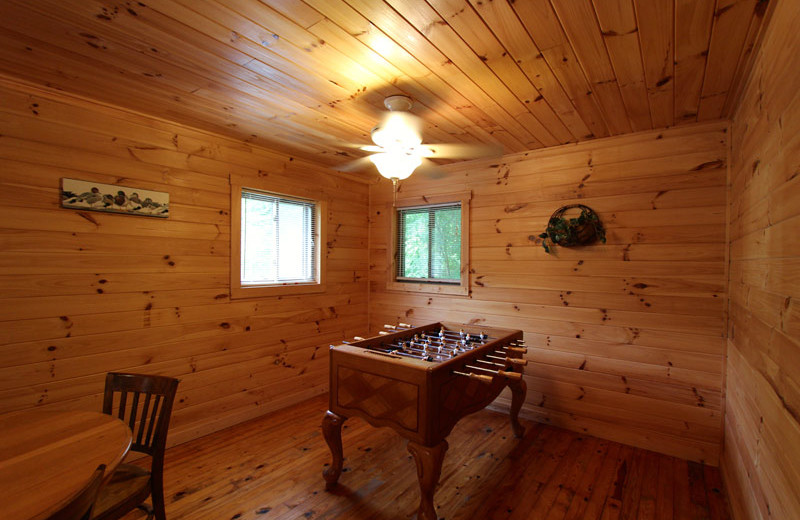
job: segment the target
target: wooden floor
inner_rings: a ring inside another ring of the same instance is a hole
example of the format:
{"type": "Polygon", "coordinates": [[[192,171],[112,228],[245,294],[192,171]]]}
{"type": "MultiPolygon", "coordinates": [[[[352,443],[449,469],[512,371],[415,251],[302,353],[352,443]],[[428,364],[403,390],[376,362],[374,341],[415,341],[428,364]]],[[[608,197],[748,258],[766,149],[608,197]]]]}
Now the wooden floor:
{"type": "MultiPolygon", "coordinates": [[[[670,519],[730,519],[718,469],[527,421],[525,435],[521,441],[513,437],[507,416],[485,410],[461,420],[448,439],[450,445],[435,498],[439,518],[450,520],[499,519],[553,520],[670,519]]],[[[419,496],[415,465],[405,446],[405,441],[388,428],[376,429],[357,419],[347,420],[343,432],[345,467],[336,492],[325,492],[321,471],[331,458],[319,429],[327,404],[327,395],[167,450],[165,484],[168,520],[289,519],[331,519],[396,520],[414,518],[419,496]]],[[[143,518],[137,513],[130,513],[124,520],[143,518]]]]}

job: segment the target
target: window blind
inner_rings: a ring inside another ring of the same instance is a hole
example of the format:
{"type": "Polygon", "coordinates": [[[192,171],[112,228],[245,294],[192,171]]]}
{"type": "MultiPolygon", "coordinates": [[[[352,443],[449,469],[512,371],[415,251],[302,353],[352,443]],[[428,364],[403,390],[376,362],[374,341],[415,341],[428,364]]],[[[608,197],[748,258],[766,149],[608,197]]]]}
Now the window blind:
{"type": "Polygon", "coordinates": [[[242,189],[241,206],[241,285],[259,285],[315,282],[317,275],[317,247],[318,225],[316,215],[316,203],[310,200],[291,198],[259,191],[242,189]]]}
{"type": "Polygon", "coordinates": [[[428,283],[460,283],[461,257],[461,203],[451,203],[447,204],[398,209],[398,219],[396,277],[397,281],[410,281],[428,283]]]}

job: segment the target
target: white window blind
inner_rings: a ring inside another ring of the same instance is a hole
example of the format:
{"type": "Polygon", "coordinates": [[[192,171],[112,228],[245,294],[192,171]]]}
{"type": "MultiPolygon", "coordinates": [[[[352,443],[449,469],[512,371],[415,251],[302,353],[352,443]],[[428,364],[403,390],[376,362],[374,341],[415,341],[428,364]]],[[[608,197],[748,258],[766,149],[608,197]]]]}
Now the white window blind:
{"type": "Polygon", "coordinates": [[[398,209],[398,220],[396,276],[397,281],[408,281],[434,283],[461,284],[461,203],[450,203],[446,204],[398,209]]]}
{"type": "Polygon", "coordinates": [[[243,188],[241,204],[241,282],[243,286],[298,283],[308,283],[317,281],[317,243],[318,229],[316,205],[314,201],[289,197],[243,188]]]}

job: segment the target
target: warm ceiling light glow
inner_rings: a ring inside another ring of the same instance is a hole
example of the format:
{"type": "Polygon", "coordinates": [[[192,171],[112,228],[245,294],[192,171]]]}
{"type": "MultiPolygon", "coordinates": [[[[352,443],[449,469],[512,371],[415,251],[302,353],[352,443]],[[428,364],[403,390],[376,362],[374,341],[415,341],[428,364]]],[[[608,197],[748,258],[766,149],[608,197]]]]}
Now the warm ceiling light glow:
{"type": "Polygon", "coordinates": [[[402,112],[391,112],[385,119],[380,126],[375,128],[372,132],[371,137],[375,144],[386,149],[408,149],[420,146],[422,141],[419,129],[415,123],[414,117],[402,112]]]}
{"type": "Polygon", "coordinates": [[[408,178],[421,163],[422,159],[419,155],[408,153],[401,151],[388,151],[390,152],[377,153],[369,156],[370,160],[374,163],[380,174],[385,178],[401,180],[408,178]]]}

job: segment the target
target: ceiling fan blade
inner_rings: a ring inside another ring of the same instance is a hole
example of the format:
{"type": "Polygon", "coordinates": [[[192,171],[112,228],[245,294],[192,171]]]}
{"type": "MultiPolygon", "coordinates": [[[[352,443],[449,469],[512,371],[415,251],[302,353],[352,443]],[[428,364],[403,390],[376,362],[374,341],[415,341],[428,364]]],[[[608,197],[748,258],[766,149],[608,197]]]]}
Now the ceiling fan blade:
{"type": "Polygon", "coordinates": [[[428,159],[423,157],[420,166],[415,169],[413,175],[422,176],[434,180],[443,178],[447,173],[435,163],[428,159]]]}
{"type": "Polygon", "coordinates": [[[503,149],[501,145],[487,144],[426,144],[422,146],[424,156],[433,159],[441,158],[446,159],[456,158],[463,159],[472,159],[476,158],[498,156],[502,155],[503,149]]]}
{"type": "Polygon", "coordinates": [[[350,172],[367,168],[373,164],[369,157],[370,156],[365,156],[352,161],[331,167],[335,170],[343,172],[350,172]]]}

